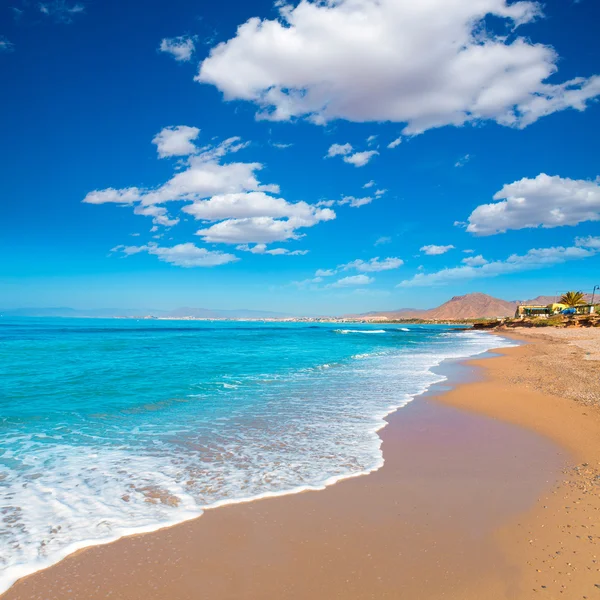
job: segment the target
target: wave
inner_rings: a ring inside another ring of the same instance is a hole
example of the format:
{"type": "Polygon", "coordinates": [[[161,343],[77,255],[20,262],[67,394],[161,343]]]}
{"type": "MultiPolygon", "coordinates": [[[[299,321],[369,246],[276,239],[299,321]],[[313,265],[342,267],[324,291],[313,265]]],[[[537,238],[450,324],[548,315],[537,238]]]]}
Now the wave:
{"type": "Polygon", "coordinates": [[[341,329],[337,329],[333,331],[335,332],[333,333],[343,334],[383,334],[388,332],[385,330],[361,330],[341,329]]]}
{"type": "MultiPolygon", "coordinates": [[[[14,493],[9,504],[15,507],[40,507],[18,517],[28,526],[24,529],[11,528],[10,532],[21,544],[22,556],[4,554],[17,561],[4,565],[0,558],[0,594],[20,577],[54,563],[79,548],[110,542],[123,536],[150,531],[199,516],[207,508],[324,488],[346,478],[359,476],[379,469],[384,463],[378,431],[386,425],[385,416],[405,405],[444,377],[431,371],[445,359],[474,356],[509,342],[477,331],[451,341],[437,332],[435,336],[409,348],[397,343],[391,351],[354,354],[353,359],[382,356],[367,363],[324,363],[312,369],[322,372],[291,379],[287,374],[258,374],[241,378],[227,376],[228,382],[220,382],[228,391],[219,405],[210,393],[210,422],[197,421],[198,406],[174,404],[176,408],[192,407],[183,423],[176,412],[170,412],[167,419],[155,412],[145,413],[134,436],[118,438],[118,445],[88,442],[73,446],[33,440],[28,442],[27,461],[36,456],[36,464],[53,464],[41,474],[32,463],[33,477],[24,489],[16,475],[7,481],[14,493]],[[250,405],[246,381],[259,381],[268,376],[271,385],[261,388],[250,405]],[[54,501],[71,509],[58,515],[47,501],[48,488],[54,491],[54,501]],[[48,522],[63,526],[59,531],[48,532],[48,522]],[[43,555],[36,551],[41,540],[47,541],[43,555]],[[236,384],[242,384],[243,391],[234,392],[236,384]],[[197,433],[203,426],[209,437],[197,433]],[[151,421],[152,414],[162,417],[151,421]]],[[[368,347],[367,339],[329,337],[332,349],[344,343],[357,350],[368,347]]],[[[394,329],[387,330],[349,329],[337,333],[394,333],[394,329]]],[[[324,356],[331,359],[329,349],[323,345],[324,356]]],[[[373,341],[374,351],[382,342],[373,341]]]]}

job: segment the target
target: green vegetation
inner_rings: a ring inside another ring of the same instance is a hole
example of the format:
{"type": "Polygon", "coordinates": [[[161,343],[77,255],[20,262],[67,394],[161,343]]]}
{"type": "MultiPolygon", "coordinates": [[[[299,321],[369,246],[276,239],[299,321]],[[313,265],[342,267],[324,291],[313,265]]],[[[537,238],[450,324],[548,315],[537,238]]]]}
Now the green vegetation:
{"type": "Polygon", "coordinates": [[[560,299],[560,303],[565,305],[569,307],[574,307],[585,303],[585,299],[584,294],[580,291],[569,291],[562,295],[560,299]]]}

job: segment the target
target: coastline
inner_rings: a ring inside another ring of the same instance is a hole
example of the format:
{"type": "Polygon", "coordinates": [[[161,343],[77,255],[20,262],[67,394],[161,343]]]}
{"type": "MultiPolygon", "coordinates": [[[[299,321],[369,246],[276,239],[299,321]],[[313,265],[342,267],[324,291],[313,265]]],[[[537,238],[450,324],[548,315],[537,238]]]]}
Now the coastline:
{"type": "MultiPolygon", "coordinates": [[[[1,580],[0,596],[9,590],[16,582],[37,574],[76,554],[98,546],[110,545],[124,538],[154,533],[166,528],[173,527],[199,518],[209,510],[274,498],[279,498],[311,491],[322,491],[333,485],[346,480],[364,476],[381,469],[384,463],[384,457],[381,449],[382,439],[378,432],[389,425],[388,417],[405,407],[415,399],[429,393],[431,389],[446,382],[448,376],[439,372],[443,365],[452,365],[448,373],[452,381],[461,363],[477,356],[482,356],[489,352],[489,342],[481,344],[485,349],[465,349],[466,354],[459,357],[445,358],[441,355],[431,354],[431,364],[421,365],[428,379],[408,392],[390,396],[395,400],[372,415],[370,433],[375,454],[370,464],[361,464],[360,469],[339,474],[331,474],[311,484],[298,485],[280,490],[263,492],[247,496],[227,498],[200,506],[196,509],[177,513],[174,518],[141,526],[121,528],[111,536],[79,540],[65,547],[60,553],[54,553],[51,558],[15,568],[1,580]]],[[[368,333],[385,333],[385,330],[368,330],[368,333]]],[[[479,338],[483,339],[485,334],[478,333],[479,338]]],[[[352,333],[352,331],[339,330],[343,333],[352,333]]],[[[364,358],[369,354],[351,358],[364,358]]],[[[399,328],[400,331],[411,331],[405,328],[399,328]]],[[[367,333],[361,330],[354,333],[367,333]]]]}
{"type": "Polygon", "coordinates": [[[386,418],[389,425],[381,430],[385,466],[366,477],[346,479],[317,493],[303,493],[208,510],[202,517],[148,534],[131,536],[103,546],[94,546],[73,554],[54,566],[20,580],[1,598],[101,598],[109,592],[120,598],[194,598],[199,589],[210,590],[210,598],[332,597],[361,598],[391,598],[400,591],[422,598],[492,598],[529,598],[533,589],[556,593],[593,593],[594,572],[589,565],[597,539],[584,538],[589,549],[573,549],[556,536],[579,525],[592,527],[591,514],[596,507],[582,504],[580,482],[591,478],[580,471],[560,472],[566,463],[572,466],[593,454],[593,448],[582,448],[580,440],[600,432],[600,419],[588,420],[586,415],[574,416],[568,428],[556,429],[556,420],[574,412],[574,402],[532,390],[527,382],[505,380],[515,363],[541,347],[541,343],[494,351],[497,356],[464,361],[478,370],[477,381],[460,382],[447,392],[448,380],[435,385],[415,402],[386,418]],[[557,569],[564,554],[555,554],[552,582],[544,572],[550,542],[569,552],[565,574],[557,569]],[[551,403],[552,418],[539,419],[539,403],[551,403]],[[551,438],[569,451],[570,457],[544,438],[551,438]],[[568,510],[558,505],[578,493],[568,510]],[[537,403],[527,411],[519,399],[537,403]],[[587,568],[588,577],[578,577],[587,568]]]}

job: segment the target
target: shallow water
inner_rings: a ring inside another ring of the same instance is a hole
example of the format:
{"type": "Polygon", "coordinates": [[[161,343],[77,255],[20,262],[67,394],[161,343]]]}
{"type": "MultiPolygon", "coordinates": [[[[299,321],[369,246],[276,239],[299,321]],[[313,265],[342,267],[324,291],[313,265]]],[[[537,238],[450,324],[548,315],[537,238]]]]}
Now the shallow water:
{"type": "Polygon", "coordinates": [[[340,479],[374,470],[383,464],[377,430],[384,425],[383,417],[444,378],[431,370],[445,359],[472,356],[511,342],[479,332],[452,332],[448,326],[334,325],[214,322],[57,319],[0,319],[0,570],[0,592],[16,578],[55,561],[76,548],[196,516],[207,506],[308,488],[318,488],[340,479]]]}

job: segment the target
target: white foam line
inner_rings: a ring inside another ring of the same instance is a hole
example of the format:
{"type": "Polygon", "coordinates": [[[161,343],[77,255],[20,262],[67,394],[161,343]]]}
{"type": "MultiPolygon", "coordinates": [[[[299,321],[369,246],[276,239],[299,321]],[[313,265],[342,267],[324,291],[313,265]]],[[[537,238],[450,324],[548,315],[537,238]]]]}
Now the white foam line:
{"type": "MultiPolygon", "coordinates": [[[[379,436],[378,450],[380,455],[372,467],[358,472],[333,476],[326,479],[321,484],[300,486],[286,490],[266,492],[252,496],[237,498],[225,499],[198,508],[198,511],[187,511],[183,513],[178,513],[178,518],[161,522],[154,525],[121,530],[118,535],[111,536],[106,538],[80,541],[67,546],[46,560],[34,564],[24,565],[16,565],[6,570],[0,577],[0,594],[4,594],[17,580],[49,567],[59,562],[71,554],[85,548],[108,544],[128,536],[150,533],[200,517],[205,511],[229,505],[248,503],[263,499],[281,497],[311,491],[321,491],[334,484],[344,480],[364,476],[376,471],[384,466],[385,461],[381,448],[383,441],[379,436]]],[[[439,366],[446,360],[466,360],[505,347],[513,347],[520,345],[498,335],[499,339],[509,342],[504,345],[486,349],[479,352],[458,357],[446,357],[428,369],[437,379],[424,386],[420,391],[407,398],[401,403],[390,406],[388,410],[374,416],[380,423],[371,429],[371,433],[377,433],[389,424],[386,418],[428,391],[432,386],[448,380],[447,376],[435,373],[431,370],[439,366]]],[[[484,332],[472,332],[476,335],[484,332]]]]}

